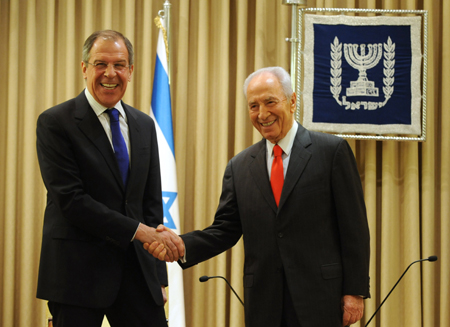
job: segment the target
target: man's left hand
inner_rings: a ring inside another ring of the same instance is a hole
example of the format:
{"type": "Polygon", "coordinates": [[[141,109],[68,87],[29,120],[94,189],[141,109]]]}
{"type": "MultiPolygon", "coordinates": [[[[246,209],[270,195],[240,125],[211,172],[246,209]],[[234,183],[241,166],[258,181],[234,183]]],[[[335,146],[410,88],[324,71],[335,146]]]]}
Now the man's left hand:
{"type": "Polygon", "coordinates": [[[342,299],[343,321],[343,326],[348,326],[355,323],[361,319],[363,315],[364,311],[364,301],[362,297],[353,295],[345,295],[342,299]]]}
{"type": "Polygon", "coordinates": [[[168,300],[166,290],[166,286],[162,285],[161,284],[161,289],[163,297],[164,303],[165,304],[166,304],[168,300]]]}

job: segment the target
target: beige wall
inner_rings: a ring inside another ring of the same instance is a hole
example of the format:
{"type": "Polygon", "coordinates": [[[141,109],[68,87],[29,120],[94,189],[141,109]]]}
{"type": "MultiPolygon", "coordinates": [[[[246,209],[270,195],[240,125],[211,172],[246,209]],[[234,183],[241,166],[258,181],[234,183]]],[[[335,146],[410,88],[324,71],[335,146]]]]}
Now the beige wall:
{"type": "MultiPolygon", "coordinates": [[[[165,1],[135,0],[1,0],[0,9],[0,203],[0,326],[44,326],[47,314],[45,302],[35,299],[43,211],[45,206],[45,190],[41,180],[35,150],[35,127],[37,116],[47,108],[77,95],[84,87],[80,66],[82,43],[94,29],[115,28],[128,36],[135,46],[136,58],[134,75],[124,100],[145,112],[149,111],[154,68],[157,31],[153,21],[165,1]]],[[[374,8],[381,9],[424,9],[429,10],[427,120],[427,139],[426,143],[385,141],[349,141],[355,153],[364,188],[372,240],[371,275],[372,299],[366,301],[365,322],[411,261],[431,255],[439,255],[439,262],[413,266],[390,298],[373,326],[450,326],[450,269],[449,265],[450,205],[450,76],[450,2],[446,0],[308,0],[308,7],[374,8]]],[[[248,74],[262,66],[277,65],[289,69],[289,45],[283,40],[290,35],[290,8],[281,4],[281,0],[172,0],[172,95],[180,211],[183,231],[203,228],[211,223],[219,199],[222,175],[227,161],[235,154],[259,139],[247,116],[242,84],[248,74]]],[[[241,305],[222,282],[198,283],[198,277],[204,275],[225,275],[241,295],[243,258],[241,242],[234,249],[184,272],[187,326],[243,326],[243,310],[241,305]]]]}

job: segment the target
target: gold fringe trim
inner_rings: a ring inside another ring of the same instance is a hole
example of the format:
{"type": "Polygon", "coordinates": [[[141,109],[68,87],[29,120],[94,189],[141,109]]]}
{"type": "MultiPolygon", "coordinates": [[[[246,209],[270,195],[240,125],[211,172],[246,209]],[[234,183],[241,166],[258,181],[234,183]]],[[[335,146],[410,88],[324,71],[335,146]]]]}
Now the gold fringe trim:
{"type": "Polygon", "coordinates": [[[163,34],[163,37],[165,45],[167,60],[167,64],[169,61],[169,49],[168,45],[167,34],[166,30],[161,22],[161,20],[159,16],[157,16],[154,20],[155,23],[158,28],[162,30],[163,34]]]}

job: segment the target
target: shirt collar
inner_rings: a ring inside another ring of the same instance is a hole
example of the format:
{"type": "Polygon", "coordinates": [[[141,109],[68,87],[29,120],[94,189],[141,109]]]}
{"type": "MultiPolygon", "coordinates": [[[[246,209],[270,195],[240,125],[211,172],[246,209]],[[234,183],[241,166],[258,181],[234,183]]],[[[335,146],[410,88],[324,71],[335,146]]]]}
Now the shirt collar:
{"type": "MultiPolygon", "coordinates": [[[[110,109],[106,107],[97,102],[94,98],[90,93],[88,89],[86,87],[85,91],[85,95],[90,105],[96,114],[98,118],[102,113],[104,113],[106,109],[110,109]]],[[[121,115],[126,119],[126,117],[124,109],[120,100],[114,107],[118,110],[121,115]]]]}
{"type": "MultiPolygon", "coordinates": [[[[294,121],[293,125],[284,138],[280,140],[277,144],[281,147],[284,153],[288,156],[290,155],[295,138],[298,128],[298,124],[294,121]]],[[[266,139],[266,144],[267,150],[270,155],[272,155],[275,144],[271,143],[270,141],[266,139]]]]}

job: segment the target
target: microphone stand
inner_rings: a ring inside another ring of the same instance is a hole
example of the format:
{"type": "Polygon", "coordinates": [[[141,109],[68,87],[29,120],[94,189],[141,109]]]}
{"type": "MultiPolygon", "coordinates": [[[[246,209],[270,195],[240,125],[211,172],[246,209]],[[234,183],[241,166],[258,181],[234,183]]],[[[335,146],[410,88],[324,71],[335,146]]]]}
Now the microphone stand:
{"type": "Polygon", "coordinates": [[[199,278],[200,283],[201,282],[205,282],[210,279],[215,278],[220,278],[224,280],[228,285],[235,295],[244,307],[244,303],[243,302],[233,288],[226,278],[225,278],[221,276],[203,276],[199,278]]]}
{"type": "Polygon", "coordinates": [[[401,276],[396,283],[392,288],[388,294],[384,299],[377,309],[366,324],[365,327],[367,327],[371,321],[375,316],[378,311],[379,311],[381,307],[385,302],[389,296],[395,288],[406,273],[412,265],[418,262],[424,261],[428,261],[432,262],[437,260],[438,259],[437,256],[431,256],[425,259],[421,259],[413,262],[409,265],[401,276]]]}

